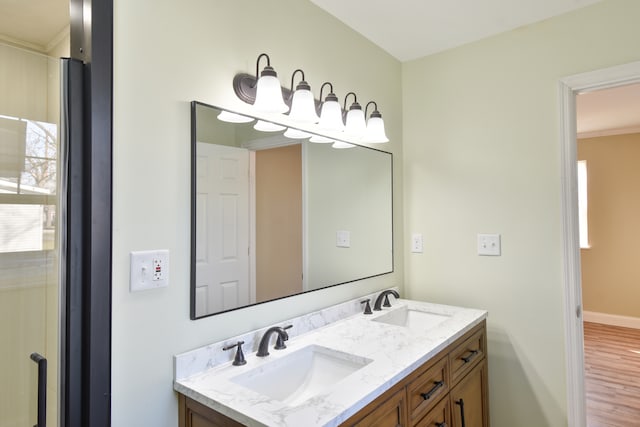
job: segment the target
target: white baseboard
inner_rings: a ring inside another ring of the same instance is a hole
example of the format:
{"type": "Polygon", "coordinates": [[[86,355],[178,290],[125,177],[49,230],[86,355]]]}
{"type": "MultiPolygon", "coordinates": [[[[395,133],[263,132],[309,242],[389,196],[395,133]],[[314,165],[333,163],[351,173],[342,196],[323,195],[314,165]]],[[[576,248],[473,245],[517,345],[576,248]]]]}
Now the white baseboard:
{"type": "Polygon", "coordinates": [[[599,323],[608,325],[625,327],[629,328],[640,329],[640,318],[634,317],[625,316],[602,313],[586,311],[583,314],[583,320],[587,322],[599,323]]]}

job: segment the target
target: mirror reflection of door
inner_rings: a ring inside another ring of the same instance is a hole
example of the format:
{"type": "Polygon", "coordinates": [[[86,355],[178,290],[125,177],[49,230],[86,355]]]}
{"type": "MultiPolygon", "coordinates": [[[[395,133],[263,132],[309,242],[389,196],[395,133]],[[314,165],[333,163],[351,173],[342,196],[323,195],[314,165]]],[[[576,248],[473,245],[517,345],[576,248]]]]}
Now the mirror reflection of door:
{"type": "Polygon", "coordinates": [[[196,236],[196,267],[197,271],[196,298],[196,315],[228,310],[254,302],[266,301],[302,291],[302,150],[300,144],[256,151],[253,158],[255,190],[255,200],[251,200],[249,149],[204,143],[197,143],[197,182],[196,221],[201,225],[196,236]],[[255,221],[256,270],[252,290],[250,278],[250,224],[255,221]],[[250,204],[255,205],[255,218],[249,218],[250,204]]]}
{"type": "Polygon", "coordinates": [[[196,268],[197,272],[196,295],[196,316],[212,312],[223,311],[250,304],[249,273],[249,153],[247,149],[198,142],[197,173],[196,218],[200,228],[196,236],[196,268]]]}
{"type": "Polygon", "coordinates": [[[266,301],[297,293],[302,292],[302,240],[302,148],[301,143],[284,147],[255,151],[256,214],[256,301],[266,301]]]}

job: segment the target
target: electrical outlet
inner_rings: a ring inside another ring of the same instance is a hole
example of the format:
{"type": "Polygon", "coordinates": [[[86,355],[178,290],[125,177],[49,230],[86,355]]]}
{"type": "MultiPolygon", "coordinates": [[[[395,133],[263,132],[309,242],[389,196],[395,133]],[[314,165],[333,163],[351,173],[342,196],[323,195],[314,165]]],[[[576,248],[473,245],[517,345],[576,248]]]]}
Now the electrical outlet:
{"type": "Polygon", "coordinates": [[[131,262],[130,279],[130,291],[132,292],[158,288],[168,286],[169,268],[169,250],[156,250],[154,251],[133,251],[130,255],[131,262]]]}
{"type": "Polygon", "coordinates": [[[152,280],[155,281],[163,280],[165,276],[165,268],[163,260],[163,258],[159,257],[154,257],[153,262],[152,269],[153,267],[153,273],[152,280]]]}

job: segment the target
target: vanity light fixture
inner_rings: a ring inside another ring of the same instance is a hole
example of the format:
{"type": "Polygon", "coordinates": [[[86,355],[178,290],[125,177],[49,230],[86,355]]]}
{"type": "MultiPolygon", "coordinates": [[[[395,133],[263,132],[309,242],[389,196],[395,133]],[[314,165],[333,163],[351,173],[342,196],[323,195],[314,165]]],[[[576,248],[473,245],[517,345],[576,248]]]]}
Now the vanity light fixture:
{"type": "Polygon", "coordinates": [[[232,123],[246,123],[253,122],[254,118],[222,110],[217,118],[222,121],[232,123]]]}
{"type": "Polygon", "coordinates": [[[350,92],[345,96],[344,109],[346,112],[346,106],[349,95],[353,95],[354,100],[346,114],[345,134],[352,137],[359,138],[363,136],[366,129],[365,116],[360,105],[357,101],[357,97],[354,92],[350,92]]]}
{"type": "Polygon", "coordinates": [[[256,90],[254,107],[257,111],[265,113],[284,113],[290,109],[285,103],[283,99],[281,86],[275,71],[270,65],[270,59],[267,54],[263,53],[258,56],[256,63],[256,90]],[[262,71],[258,79],[259,62],[262,57],[267,58],[267,64],[262,71]]]}
{"type": "Polygon", "coordinates": [[[293,73],[291,79],[291,89],[292,93],[291,100],[291,109],[289,115],[290,119],[297,122],[307,124],[313,124],[318,122],[319,118],[316,112],[315,101],[309,85],[305,80],[304,70],[296,69],[293,73]],[[294,89],[294,78],[297,73],[302,74],[302,80],[296,85],[295,92],[294,89]]]}
{"type": "Polygon", "coordinates": [[[372,101],[367,103],[365,110],[365,117],[368,110],[369,105],[374,104],[374,110],[368,120],[366,126],[366,128],[363,139],[362,141],[366,143],[385,143],[389,141],[386,135],[384,126],[384,122],[381,114],[378,110],[376,102],[372,101]]]}
{"type": "MultiPolygon", "coordinates": [[[[320,101],[315,100],[308,84],[303,70],[297,69],[292,73],[290,89],[281,87],[275,71],[270,64],[270,58],[265,52],[257,57],[255,76],[245,73],[236,74],[233,81],[233,87],[238,98],[254,107],[256,113],[275,114],[285,114],[291,106],[288,121],[303,124],[305,131],[289,128],[285,133],[286,137],[298,139],[308,138],[311,143],[332,143],[339,139],[367,143],[382,143],[390,141],[386,135],[383,121],[376,102],[368,102],[364,112],[357,100],[357,96],[353,91],[346,94],[342,108],[330,82],[323,83],[320,90],[320,101]],[[259,75],[260,62],[263,57],[266,58],[267,64],[259,75]],[[366,117],[370,103],[375,106],[367,122],[366,117]],[[329,93],[322,103],[324,87],[329,85],[329,93]],[[353,102],[347,111],[347,100],[352,94],[353,102]],[[295,77],[300,73],[301,79],[294,89],[295,77]],[[320,106],[319,117],[317,106],[320,106]],[[341,132],[344,136],[338,136],[341,132]]],[[[277,125],[267,121],[258,120],[254,128],[261,131],[270,132],[285,130],[286,126],[277,125]]],[[[234,122],[250,122],[250,118],[237,114],[220,114],[220,120],[234,122]]],[[[336,148],[351,148],[354,144],[342,141],[333,145],[336,148]]],[[[277,123],[280,119],[273,118],[277,123]]]]}

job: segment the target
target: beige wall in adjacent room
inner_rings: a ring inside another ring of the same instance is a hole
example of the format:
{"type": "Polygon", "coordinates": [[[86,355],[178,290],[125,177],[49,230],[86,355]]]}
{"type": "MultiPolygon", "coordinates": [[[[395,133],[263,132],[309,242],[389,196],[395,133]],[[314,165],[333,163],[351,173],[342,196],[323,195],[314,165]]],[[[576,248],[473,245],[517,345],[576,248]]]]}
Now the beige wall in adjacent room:
{"type": "Polygon", "coordinates": [[[581,249],[582,283],[582,291],[584,310],[600,313],[636,317],[640,317],[640,270],[638,270],[638,244],[640,237],[640,133],[580,139],[578,143],[578,159],[587,161],[588,187],[588,225],[590,249],[581,249]]]}
{"type": "Polygon", "coordinates": [[[256,211],[256,301],[265,301],[302,292],[302,148],[300,144],[265,150],[255,151],[256,211]]]}
{"type": "Polygon", "coordinates": [[[591,6],[455,49],[403,64],[403,151],[405,236],[416,231],[425,234],[424,254],[405,253],[405,288],[410,298],[487,309],[491,427],[561,427],[567,425],[567,397],[563,297],[560,158],[558,82],[562,77],[640,60],[640,3],[636,0],[606,0],[591,6]],[[477,256],[475,239],[478,233],[501,233],[502,257],[477,256]]]}
{"type": "Polygon", "coordinates": [[[292,71],[302,67],[316,97],[323,81],[331,81],[338,97],[354,90],[361,101],[375,100],[384,117],[390,142],[383,147],[401,158],[401,64],[376,46],[306,0],[186,0],[178,2],[143,0],[114,0],[113,246],[112,381],[112,425],[116,427],[152,426],[157,427],[176,427],[178,417],[177,397],[173,389],[173,355],[182,352],[391,286],[402,286],[402,197],[401,163],[394,164],[395,232],[396,270],[393,274],[284,299],[193,321],[189,319],[190,200],[190,100],[197,100],[243,113],[250,108],[235,96],[231,83],[236,72],[254,73],[258,54],[267,52],[283,86],[289,85],[292,71]],[[170,249],[169,287],[146,292],[130,293],[129,288],[129,254],[132,250],[170,249]]]}

